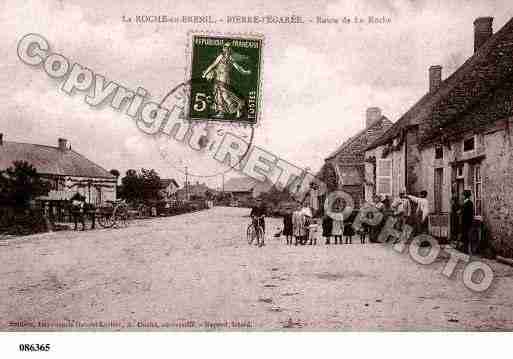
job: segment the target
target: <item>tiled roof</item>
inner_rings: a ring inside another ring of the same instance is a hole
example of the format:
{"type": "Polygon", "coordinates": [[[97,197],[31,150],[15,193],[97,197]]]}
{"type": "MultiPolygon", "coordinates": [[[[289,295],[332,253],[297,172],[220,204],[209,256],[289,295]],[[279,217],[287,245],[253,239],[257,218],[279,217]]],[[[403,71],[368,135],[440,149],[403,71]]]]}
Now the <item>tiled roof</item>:
{"type": "Polygon", "coordinates": [[[69,149],[63,151],[56,147],[33,144],[4,141],[0,146],[0,169],[5,169],[13,165],[13,161],[26,161],[35,167],[38,173],[43,174],[96,178],[117,179],[111,173],[73,150],[69,149]]]}
{"type": "Polygon", "coordinates": [[[454,133],[476,128],[493,122],[502,117],[511,117],[511,102],[505,106],[497,106],[487,109],[485,114],[473,116],[461,116],[469,111],[474,111],[476,105],[483,106],[486,102],[503,96],[511,98],[511,85],[513,78],[513,17],[507,24],[487,41],[456,73],[456,84],[452,90],[447,92],[445,97],[438,101],[434,107],[431,116],[433,123],[431,127],[424,135],[421,140],[424,144],[440,137],[440,128],[444,136],[448,136],[454,133]],[[509,92],[505,95],[504,91],[509,92]]]}
{"type": "Polygon", "coordinates": [[[329,160],[335,157],[348,157],[345,159],[359,161],[364,159],[355,158],[361,155],[367,146],[380,136],[388,129],[392,126],[392,122],[383,115],[380,120],[375,121],[372,125],[364,129],[344,142],[325,159],[329,160]]]}
{"type": "Polygon", "coordinates": [[[504,27],[489,38],[459,69],[441,83],[437,91],[425,95],[400,118],[386,133],[366,148],[371,149],[386,144],[399,135],[403,129],[411,125],[419,125],[424,126],[420,141],[428,141],[431,137],[439,135],[439,129],[448,125],[455,116],[460,114],[492,91],[496,87],[513,73],[512,55],[513,51],[513,18],[504,27]]]}

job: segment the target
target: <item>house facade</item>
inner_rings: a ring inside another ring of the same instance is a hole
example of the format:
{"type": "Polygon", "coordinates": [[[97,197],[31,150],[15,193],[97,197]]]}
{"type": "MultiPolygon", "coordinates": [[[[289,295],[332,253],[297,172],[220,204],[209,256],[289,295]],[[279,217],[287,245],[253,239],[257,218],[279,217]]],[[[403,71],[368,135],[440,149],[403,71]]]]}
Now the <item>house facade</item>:
{"type": "Polygon", "coordinates": [[[116,190],[117,178],[108,171],[70,148],[66,140],[61,138],[56,147],[33,144],[5,141],[4,135],[0,133],[0,170],[4,170],[12,166],[14,161],[26,161],[36,169],[41,178],[49,183],[50,189],[48,195],[39,197],[39,200],[53,201],[68,200],[77,192],[85,197],[86,202],[94,205],[98,205],[106,201],[114,201],[116,197],[116,190]]]}
{"type": "Polygon", "coordinates": [[[354,136],[344,142],[325,159],[325,163],[318,174],[319,179],[326,183],[330,191],[337,190],[342,190],[351,195],[355,203],[357,209],[365,200],[366,177],[365,176],[365,150],[368,145],[381,136],[392,126],[392,122],[382,114],[381,109],[377,107],[372,107],[367,109],[366,116],[365,128],[354,136]]]}
{"type": "Polygon", "coordinates": [[[474,54],[459,68],[445,80],[441,81],[441,66],[434,66],[429,69],[430,87],[429,92],[401,117],[388,132],[366,149],[366,176],[375,184],[368,187],[366,195],[381,194],[396,197],[401,189],[413,194],[425,189],[428,193],[431,233],[445,238],[458,229],[450,226],[451,203],[461,203],[464,189],[470,190],[475,207],[475,224],[496,250],[505,254],[513,255],[511,238],[513,231],[513,168],[511,127],[513,123],[513,19],[494,35],[492,29],[492,18],[485,17],[474,20],[474,54]]]}
{"type": "Polygon", "coordinates": [[[269,181],[261,182],[250,177],[235,177],[227,180],[224,185],[223,192],[227,194],[231,195],[232,199],[237,201],[244,202],[249,201],[259,196],[261,193],[269,191],[272,185],[269,181]]]}
{"type": "Polygon", "coordinates": [[[216,192],[215,190],[208,187],[205,183],[201,183],[197,182],[194,184],[189,183],[185,183],[183,187],[175,191],[175,195],[177,200],[183,201],[192,200],[203,200],[210,199],[216,192]]]}
{"type": "Polygon", "coordinates": [[[434,213],[449,211],[452,197],[461,201],[463,189],[471,190],[475,221],[482,229],[493,249],[505,256],[513,257],[513,137],[512,133],[513,119],[513,19],[494,35],[492,29],[492,18],[480,18],[474,23],[476,34],[481,34],[481,41],[475,41],[475,55],[468,61],[470,68],[461,74],[460,85],[468,93],[472,94],[466,107],[458,105],[459,100],[456,94],[448,99],[445,106],[440,108],[435,114],[438,125],[427,132],[421,142],[422,174],[425,186],[433,195],[432,200],[434,213]]]}
{"type": "Polygon", "coordinates": [[[179,190],[179,186],[175,179],[161,179],[160,182],[160,194],[162,198],[167,199],[171,199],[175,197],[178,190],[179,190]]]}

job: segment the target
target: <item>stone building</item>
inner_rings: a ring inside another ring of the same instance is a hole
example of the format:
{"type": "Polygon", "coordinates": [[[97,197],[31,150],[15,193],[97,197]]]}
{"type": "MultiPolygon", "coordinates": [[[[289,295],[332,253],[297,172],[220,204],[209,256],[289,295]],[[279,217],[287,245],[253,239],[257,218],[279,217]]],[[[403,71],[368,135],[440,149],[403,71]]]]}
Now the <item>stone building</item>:
{"type": "Polygon", "coordinates": [[[430,194],[431,209],[435,214],[450,212],[451,197],[458,197],[461,202],[463,189],[471,189],[475,210],[475,224],[484,230],[493,248],[504,255],[513,257],[513,136],[512,132],[513,124],[513,18],[494,35],[492,29],[492,18],[477,18],[474,23],[475,31],[474,54],[465,64],[446,80],[444,88],[448,87],[443,98],[432,111],[430,128],[424,132],[420,142],[422,170],[419,175],[422,185],[430,194]]]}
{"type": "Polygon", "coordinates": [[[404,114],[380,137],[365,148],[365,199],[370,202],[375,194],[392,198],[398,197],[400,191],[405,189],[410,193],[416,193],[422,190],[418,177],[420,161],[419,140],[422,123],[428,120],[425,116],[426,110],[430,108],[437,97],[438,90],[442,82],[441,77],[442,67],[436,64],[428,69],[428,89],[425,95],[404,114]]]}
{"type": "Polygon", "coordinates": [[[443,237],[449,236],[451,231],[449,217],[452,197],[460,197],[464,189],[470,189],[475,206],[475,225],[484,229],[495,248],[504,253],[513,254],[510,238],[513,233],[513,182],[512,139],[511,130],[513,110],[513,19],[494,35],[492,29],[492,18],[482,17],[474,21],[474,53],[463,65],[442,82],[441,66],[432,66],[429,71],[429,91],[395,123],[393,127],[366,149],[366,177],[374,184],[367,189],[367,197],[374,193],[383,193],[395,198],[402,187],[412,194],[427,189],[430,208],[430,233],[443,237]]]}
{"type": "Polygon", "coordinates": [[[365,182],[364,170],[365,166],[365,149],[368,145],[381,136],[392,126],[392,122],[382,115],[381,109],[377,107],[372,107],[367,109],[366,116],[365,128],[344,142],[324,160],[325,162],[318,175],[319,179],[326,183],[330,191],[340,189],[351,195],[355,203],[356,209],[364,202],[365,182]]]}
{"type": "Polygon", "coordinates": [[[0,134],[0,170],[4,170],[13,165],[13,161],[26,161],[34,167],[44,180],[50,183],[50,190],[47,196],[41,196],[39,200],[52,201],[60,201],[69,199],[76,193],[83,195],[88,203],[96,205],[106,201],[112,201],[116,199],[116,188],[117,178],[108,171],[77,152],[71,149],[66,139],[59,138],[57,147],[34,144],[5,141],[3,134],[0,134]]]}
{"type": "Polygon", "coordinates": [[[230,195],[233,199],[241,202],[248,201],[259,196],[261,193],[269,191],[273,185],[269,181],[261,182],[250,177],[235,177],[229,179],[224,185],[223,192],[230,195]]]}

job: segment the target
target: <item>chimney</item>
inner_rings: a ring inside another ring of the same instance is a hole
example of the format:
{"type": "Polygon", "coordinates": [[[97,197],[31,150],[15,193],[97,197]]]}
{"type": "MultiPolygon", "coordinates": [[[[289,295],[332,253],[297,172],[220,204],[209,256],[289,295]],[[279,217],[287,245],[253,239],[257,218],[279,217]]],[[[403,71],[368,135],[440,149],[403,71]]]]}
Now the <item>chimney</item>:
{"type": "Polygon", "coordinates": [[[68,149],[67,146],[67,140],[63,138],[59,138],[58,141],[58,149],[62,151],[66,151],[68,149]]]}
{"type": "Polygon", "coordinates": [[[372,125],[382,117],[381,109],[378,107],[369,107],[366,111],[366,127],[370,127],[372,125]]]}
{"type": "Polygon", "coordinates": [[[0,146],[3,145],[3,133],[0,133],[0,146]]]}
{"type": "Polygon", "coordinates": [[[436,91],[440,87],[442,74],[442,67],[439,65],[434,65],[429,67],[429,92],[432,93],[436,91]]]}
{"type": "Polygon", "coordinates": [[[493,17],[480,17],[475,19],[474,24],[474,53],[493,35],[493,30],[492,25],[493,21],[493,17]]]}

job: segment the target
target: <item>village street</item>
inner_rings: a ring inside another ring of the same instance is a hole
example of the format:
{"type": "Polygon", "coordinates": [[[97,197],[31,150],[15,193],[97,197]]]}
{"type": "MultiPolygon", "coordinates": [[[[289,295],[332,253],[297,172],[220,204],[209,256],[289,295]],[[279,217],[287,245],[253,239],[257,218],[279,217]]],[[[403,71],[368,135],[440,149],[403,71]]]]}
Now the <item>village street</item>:
{"type": "MultiPolygon", "coordinates": [[[[69,231],[11,239],[0,247],[0,324],[2,330],[34,330],[27,323],[49,325],[47,329],[66,330],[63,323],[119,323],[120,327],[104,327],[109,330],[132,328],[176,330],[193,329],[223,329],[282,330],[286,328],[309,330],[482,330],[513,329],[513,268],[490,261],[497,280],[484,294],[473,293],[462,284],[460,267],[450,280],[440,273],[447,259],[441,259],[432,265],[423,266],[416,263],[406,254],[400,254],[380,244],[361,244],[355,238],[352,245],[325,246],[322,241],[316,246],[285,246],[284,239],[268,238],[266,247],[248,246],[245,237],[249,209],[217,207],[209,210],[172,217],[133,221],[128,228],[77,232],[69,231]]],[[[280,223],[279,219],[268,219],[268,228],[273,234],[280,223]]],[[[71,330],[78,330],[80,325],[76,324],[71,330]]]]}

